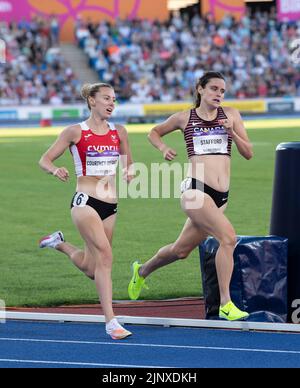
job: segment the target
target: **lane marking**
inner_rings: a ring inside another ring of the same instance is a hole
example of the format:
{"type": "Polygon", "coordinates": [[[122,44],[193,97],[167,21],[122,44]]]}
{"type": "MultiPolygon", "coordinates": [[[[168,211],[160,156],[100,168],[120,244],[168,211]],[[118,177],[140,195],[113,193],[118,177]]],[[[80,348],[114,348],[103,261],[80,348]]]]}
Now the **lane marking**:
{"type": "Polygon", "coordinates": [[[84,366],[91,367],[89,366],[106,367],[110,367],[139,368],[168,368],[168,367],[149,365],[137,365],[117,364],[95,363],[76,362],[68,361],[59,361],[51,360],[47,361],[41,360],[34,360],[12,359],[0,359],[0,362],[24,363],[41,364],[46,364],[65,365],[84,366]]]}
{"type": "Polygon", "coordinates": [[[229,347],[211,346],[189,345],[155,344],[139,343],[141,344],[132,343],[106,342],[86,341],[64,340],[46,340],[27,338],[0,338],[0,341],[30,342],[45,343],[69,344],[90,345],[104,345],[123,346],[146,347],[160,348],[181,349],[218,350],[229,351],[252,352],[278,353],[291,354],[300,354],[300,350],[288,350],[270,349],[248,348],[243,348],[235,347],[237,348],[229,347]]]}

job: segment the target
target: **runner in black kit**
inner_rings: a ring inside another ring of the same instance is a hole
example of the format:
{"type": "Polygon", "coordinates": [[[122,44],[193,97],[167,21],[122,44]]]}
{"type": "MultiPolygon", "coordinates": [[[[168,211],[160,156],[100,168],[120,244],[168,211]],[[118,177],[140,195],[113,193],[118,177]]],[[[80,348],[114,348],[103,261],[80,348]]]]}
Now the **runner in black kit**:
{"type": "Polygon", "coordinates": [[[171,161],[176,157],[176,151],[165,144],[162,140],[163,136],[178,129],[182,130],[186,145],[189,161],[189,168],[187,177],[182,183],[181,205],[188,218],[180,235],[175,242],[162,248],[149,260],[142,265],[137,261],[133,263],[133,275],[128,287],[128,291],[130,299],[137,299],[142,289],[145,285],[145,278],[157,269],[180,259],[185,259],[195,247],[210,235],[216,238],[220,244],[216,254],[216,265],[220,294],[220,302],[219,317],[229,320],[236,320],[248,317],[248,313],[240,310],[231,302],[229,287],[233,269],[233,253],[236,242],[236,232],[224,213],[229,195],[231,148],[233,141],[236,145],[239,152],[245,159],[249,159],[253,156],[252,149],[241,116],[236,109],[228,107],[221,107],[225,91],[225,80],[221,73],[213,72],[208,72],[201,77],[196,86],[197,99],[194,109],[174,114],[161,124],[153,128],[149,135],[149,139],[153,146],[160,150],[166,160],[171,161]]]}

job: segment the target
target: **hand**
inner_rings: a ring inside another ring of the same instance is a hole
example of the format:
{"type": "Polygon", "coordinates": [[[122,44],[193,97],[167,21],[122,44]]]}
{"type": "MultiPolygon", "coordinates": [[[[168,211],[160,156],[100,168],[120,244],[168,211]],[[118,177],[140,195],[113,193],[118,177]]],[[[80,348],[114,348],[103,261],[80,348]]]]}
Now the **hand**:
{"type": "Polygon", "coordinates": [[[233,122],[232,122],[228,119],[222,119],[224,120],[219,120],[219,125],[222,125],[225,129],[229,135],[233,136],[234,135],[233,126],[233,122]]]}
{"type": "Polygon", "coordinates": [[[177,156],[177,152],[173,149],[165,145],[162,149],[161,151],[163,154],[164,159],[170,161],[171,161],[177,156]]]}
{"type": "Polygon", "coordinates": [[[123,177],[124,181],[127,181],[125,182],[130,183],[135,177],[135,175],[133,174],[128,174],[127,172],[123,172],[123,177]]]}
{"type": "Polygon", "coordinates": [[[126,182],[129,183],[135,178],[135,175],[127,175],[126,178],[126,182]]]}
{"type": "Polygon", "coordinates": [[[129,168],[123,168],[122,172],[123,174],[123,179],[128,183],[129,183],[135,178],[135,174],[134,167],[133,165],[130,165],[129,168]]]}
{"type": "Polygon", "coordinates": [[[69,174],[68,170],[64,167],[59,167],[61,168],[57,168],[52,174],[59,179],[64,182],[68,182],[67,181],[69,178],[69,174]]]}

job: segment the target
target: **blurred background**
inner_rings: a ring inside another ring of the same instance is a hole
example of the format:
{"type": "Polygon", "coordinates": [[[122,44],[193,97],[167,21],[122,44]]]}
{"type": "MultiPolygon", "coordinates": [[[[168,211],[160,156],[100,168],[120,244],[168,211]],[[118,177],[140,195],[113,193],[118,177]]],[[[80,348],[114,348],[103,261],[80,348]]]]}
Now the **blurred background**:
{"type": "Polygon", "coordinates": [[[117,92],[119,105],[113,116],[131,122],[150,122],[189,106],[193,99],[195,82],[207,70],[221,71],[227,79],[227,101],[245,114],[300,114],[300,39],[299,2],[286,0],[269,1],[227,0],[91,0],[0,0],[0,7],[0,123],[5,124],[20,122],[45,124],[86,117],[87,113],[80,97],[80,88],[86,82],[107,82],[112,84],[117,92]]]}

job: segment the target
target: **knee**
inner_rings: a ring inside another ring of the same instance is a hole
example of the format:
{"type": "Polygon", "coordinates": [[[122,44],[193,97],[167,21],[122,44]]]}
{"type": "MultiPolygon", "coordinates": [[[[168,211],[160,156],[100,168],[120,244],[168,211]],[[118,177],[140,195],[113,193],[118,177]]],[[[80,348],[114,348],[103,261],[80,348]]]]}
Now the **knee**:
{"type": "Polygon", "coordinates": [[[182,260],[186,259],[189,255],[190,254],[190,250],[186,248],[179,246],[175,244],[174,243],[171,249],[171,250],[173,254],[178,260],[182,260]]]}
{"type": "Polygon", "coordinates": [[[110,268],[112,267],[112,263],[113,259],[111,247],[107,246],[102,246],[94,243],[93,247],[89,247],[89,251],[92,255],[94,260],[93,260],[95,264],[95,267],[110,268]]]}
{"type": "Polygon", "coordinates": [[[87,269],[85,273],[87,277],[94,281],[95,279],[95,270],[94,268],[92,269],[87,269]]]}
{"type": "Polygon", "coordinates": [[[221,244],[219,245],[227,246],[233,248],[235,247],[237,240],[236,235],[234,231],[230,231],[223,235],[219,242],[221,244]]]}
{"type": "Polygon", "coordinates": [[[103,250],[99,250],[97,255],[96,256],[96,261],[95,259],[96,265],[96,267],[100,267],[103,269],[111,269],[113,260],[112,251],[109,249],[101,249],[103,250]]]}

